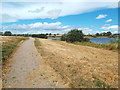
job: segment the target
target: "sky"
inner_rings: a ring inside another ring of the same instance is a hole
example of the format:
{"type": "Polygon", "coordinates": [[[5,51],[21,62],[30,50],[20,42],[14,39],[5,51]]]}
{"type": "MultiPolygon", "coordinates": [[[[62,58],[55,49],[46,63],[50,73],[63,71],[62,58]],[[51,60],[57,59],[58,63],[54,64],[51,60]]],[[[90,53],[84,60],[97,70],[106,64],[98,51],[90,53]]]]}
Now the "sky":
{"type": "Polygon", "coordinates": [[[113,33],[118,33],[118,0],[106,0],[102,0],[98,2],[97,2],[93,0],[84,0],[80,1],[76,0],[56,0],[52,1],[48,0],[43,1],[39,0],[39,2],[35,0],[34,1],[30,0],[25,2],[25,0],[23,1],[17,0],[19,1],[13,0],[15,1],[3,0],[5,1],[1,1],[0,4],[2,4],[0,8],[0,17],[0,25],[1,29],[3,32],[8,31],[10,31],[15,34],[28,34],[26,33],[32,34],[47,33],[51,33],[55,34],[57,33],[61,34],[69,32],[72,29],[77,29],[82,30],[84,34],[92,34],[105,32],[110,31],[113,33]]]}

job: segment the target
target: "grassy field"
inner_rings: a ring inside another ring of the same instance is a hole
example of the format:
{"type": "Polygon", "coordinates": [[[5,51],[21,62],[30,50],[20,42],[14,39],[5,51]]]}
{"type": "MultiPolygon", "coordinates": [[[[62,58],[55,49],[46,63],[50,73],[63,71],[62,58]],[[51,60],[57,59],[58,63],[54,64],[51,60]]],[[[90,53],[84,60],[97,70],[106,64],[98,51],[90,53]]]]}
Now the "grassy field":
{"type": "Polygon", "coordinates": [[[16,48],[18,44],[22,41],[28,39],[24,37],[8,36],[7,37],[5,36],[1,36],[2,40],[2,42],[0,43],[2,46],[2,58],[0,59],[5,60],[10,57],[13,52],[16,48]]]}
{"type": "Polygon", "coordinates": [[[63,42],[65,41],[54,40],[36,39],[35,42],[35,44],[44,61],[52,67],[61,77],[64,81],[66,83],[71,87],[74,88],[112,88],[117,87],[117,77],[118,79],[117,72],[117,67],[118,59],[117,52],[113,52],[109,50],[98,49],[93,47],[88,47],[80,45],[77,45],[69,43],[63,42]]]}

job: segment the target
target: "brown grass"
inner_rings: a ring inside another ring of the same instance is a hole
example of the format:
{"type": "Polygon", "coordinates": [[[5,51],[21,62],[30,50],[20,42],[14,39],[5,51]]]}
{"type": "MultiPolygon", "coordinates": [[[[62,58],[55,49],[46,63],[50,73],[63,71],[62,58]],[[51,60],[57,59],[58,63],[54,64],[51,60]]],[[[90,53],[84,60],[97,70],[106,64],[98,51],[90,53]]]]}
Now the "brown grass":
{"type": "Polygon", "coordinates": [[[117,52],[113,52],[108,50],[103,50],[91,47],[86,46],[76,45],[64,42],[52,40],[38,39],[37,38],[35,42],[38,50],[41,54],[42,57],[45,61],[48,64],[57,72],[66,83],[68,83],[70,87],[75,88],[113,88],[117,88],[118,86],[118,76],[117,57],[117,52]]]}
{"type": "Polygon", "coordinates": [[[2,46],[2,58],[0,59],[5,60],[10,57],[13,52],[16,48],[18,44],[22,41],[26,40],[28,38],[23,37],[9,36],[2,36],[1,39],[2,37],[2,41],[0,43],[2,46]]]}

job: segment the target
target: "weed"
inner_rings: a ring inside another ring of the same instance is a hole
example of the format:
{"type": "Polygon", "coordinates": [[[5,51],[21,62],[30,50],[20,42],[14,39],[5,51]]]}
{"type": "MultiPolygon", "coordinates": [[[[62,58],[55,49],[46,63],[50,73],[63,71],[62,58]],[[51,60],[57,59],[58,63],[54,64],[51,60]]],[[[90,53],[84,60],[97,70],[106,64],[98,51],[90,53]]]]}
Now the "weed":
{"type": "Polygon", "coordinates": [[[83,77],[78,77],[80,78],[76,77],[78,78],[73,78],[71,84],[70,82],[70,86],[74,88],[74,87],[79,88],[87,87],[90,88],[92,87],[92,84],[84,79],[83,77]]]}
{"type": "Polygon", "coordinates": [[[111,87],[102,81],[98,80],[93,80],[93,84],[94,82],[96,86],[104,88],[109,88],[111,87]]]}
{"type": "Polygon", "coordinates": [[[97,87],[106,88],[110,88],[110,86],[106,84],[106,83],[99,79],[99,75],[93,74],[92,77],[94,78],[93,82],[93,84],[94,82],[97,87]]]}

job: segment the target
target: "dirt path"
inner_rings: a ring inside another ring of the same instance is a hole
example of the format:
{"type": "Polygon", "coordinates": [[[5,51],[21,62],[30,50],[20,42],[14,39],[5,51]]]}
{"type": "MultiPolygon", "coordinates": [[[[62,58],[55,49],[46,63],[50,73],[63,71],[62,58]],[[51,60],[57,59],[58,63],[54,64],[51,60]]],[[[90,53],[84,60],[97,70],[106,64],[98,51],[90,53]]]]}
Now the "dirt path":
{"type": "Polygon", "coordinates": [[[60,87],[66,87],[64,86],[62,81],[59,81],[59,76],[55,73],[53,69],[46,65],[42,62],[41,57],[38,53],[35,47],[34,43],[34,39],[32,38],[30,38],[30,39],[24,42],[23,43],[19,48],[15,54],[12,58],[12,63],[10,65],[10,70],[11,68],[10,72],[5,75],[6,76],[6,80],[3,83],[4,87],[7,88],[43,88],[60,87]],[[46,78],[46,75],[45,74],[49,72],[53,74],[50,74],[54,76],[54,78],[57,78],[59,82],[55,82],[55,83],[50,81],[51,78],[46,78]],[[35,77],[32,75],[36,75],[35,77]]]}
{"type": "Polygon", "coordinates": [[[40,45],[38,48],[41,53],[42,50],[42,56],[46,62],[47,63],[59,73],[66,83],[69,82],[69,86],[70,85],[73,87],[96,87],[100,86],[99,84],[102,83],[101,86],[104,85],[105,86],[109,85],[114,88],[118,87],[118,54],[119,53],[101,49],[85,46],[71,44],[64,42],[60,41],[43,39],[39,39],[41,47],[40,45]],[[97,84],[98,86],[96,86],[97,84]]]}

